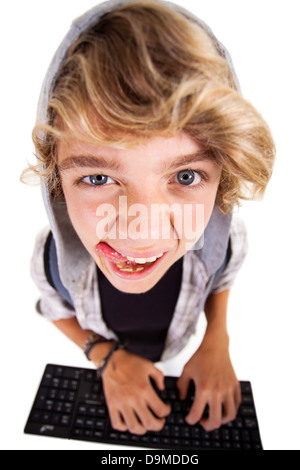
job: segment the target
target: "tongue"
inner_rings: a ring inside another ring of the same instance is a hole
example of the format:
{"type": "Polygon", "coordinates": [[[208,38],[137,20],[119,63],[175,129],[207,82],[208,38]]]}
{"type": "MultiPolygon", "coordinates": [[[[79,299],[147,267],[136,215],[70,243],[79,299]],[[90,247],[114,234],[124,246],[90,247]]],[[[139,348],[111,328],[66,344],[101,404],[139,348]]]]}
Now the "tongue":
{"type": "Polygon", "coordinates": [[[118,262],[127,261],[128,261],[126,257],[124,257],[118,252],[113,248],[107,244],[102,242],[101,242],[96,246],[96,250],[97,254],[102,256],[112,261],[118,262]]]}
{"type": "Polygon", "coordinates": [[[96,246],[96,251],[98,255],[102,256],[116,263],[120,269],[125,269],[130,268],[132,272],[143,269],[154,263],[152,262],[148,262],[142,265],[138,264],[133,261],[130,261],[109,245],[105,243],[101,242],[96,246]]]}

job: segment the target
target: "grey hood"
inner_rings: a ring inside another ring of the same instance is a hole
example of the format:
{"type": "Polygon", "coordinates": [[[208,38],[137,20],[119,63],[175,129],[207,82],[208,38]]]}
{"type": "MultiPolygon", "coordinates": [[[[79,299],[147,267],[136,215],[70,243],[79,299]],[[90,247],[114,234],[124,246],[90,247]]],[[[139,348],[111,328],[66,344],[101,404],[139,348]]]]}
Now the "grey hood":
{"type": "MultiPolygon", "coordinates": [[[[58,265],[62,282],[72,295],[81,273],[91,261],[91,257],[86,250],[74,230],[68,215],[66,204],[63,200],[53,199],[46,184],[42,182],[42,193],[51,228],[56,244],[58,260],[58,265]]],[[[81,33],[95,23],[101,15],[133,0],[110,0],[96,6],[74,21],[70,29],[55,54],[50,65],[43,84],[38,105],[37,120],[41,122],[47,122],[47,106],[51,92],[67,52],[70,47],[78,38],[81,33]]],[[[221,265],[225,257],[228,241],[231,219],[231,215],[224,215],[215,207],[211,218],[204,234],[204,246],[196,252],[205,265],[208,275],[212,275],[221,265]]],[[[226,49],[215,37],[208,26],[184,9],[169,2],[162,2],[178,11],[191,20],[195,22],[209,34],[221,55],[225,57],[230,66],[238,89],[239,85],[233,67],[231,59],[226,49]]]]}

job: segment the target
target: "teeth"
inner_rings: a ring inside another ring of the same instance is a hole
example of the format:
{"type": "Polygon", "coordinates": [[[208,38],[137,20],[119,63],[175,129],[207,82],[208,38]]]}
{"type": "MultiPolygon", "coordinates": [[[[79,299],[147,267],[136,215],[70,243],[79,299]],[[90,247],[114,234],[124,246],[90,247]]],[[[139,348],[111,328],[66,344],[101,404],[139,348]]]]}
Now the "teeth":
{"type": "Polygon", "coordinates": [[[130,267],[124,267],[124,265],[120,263],[118,263],[117,266],[120,270],[120,271],[127,272],[136,272],[143,271],[144,269],[144,267],[134,267],[136,268],[130,267]]]}
{"type": "Polygon", "coordinates": [[[144,264],[148,262],[153,262],[157,259],[163,256],[163,253],[162,253],[155,256],[148,258],[135,258],[128,256],[125,257],[130,261],[132,261],[138,264],[144,264]]]}
{"type": "Polygon", "coordinates": [[[151,263],[155,261],[159,258],[163,256],[163,253],[161,253],[157,255],[152,257],[146,258],[136,258],[128,256],[122,254],[122,256],[128,260],[130,262],[134,262],[135,264],[130,265],[127,261],[116,263],[117,266],[120,271],[129,272],[135,272],[142,271],[148,266],[150,266],[146,263],[151,263]],[[136,266],[139,265],[141,266],[136,266]]]}

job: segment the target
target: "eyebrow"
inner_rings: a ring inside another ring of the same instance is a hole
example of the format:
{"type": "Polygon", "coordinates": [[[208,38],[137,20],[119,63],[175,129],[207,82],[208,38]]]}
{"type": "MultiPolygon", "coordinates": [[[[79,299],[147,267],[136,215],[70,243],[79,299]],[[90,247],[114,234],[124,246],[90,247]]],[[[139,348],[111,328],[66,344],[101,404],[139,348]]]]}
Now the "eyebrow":
{"type": "Polygon", "coordinates": [[[174,170],[175,169],[182,166],[187,166],[193,163],[195,163],[203,161],[212,161],[211,157],[206,153],[200,151],[194,153],[182,156],[180,156],[174,159],[170,164],[166,164],[164,167],[166,171],[174,170]]]}
{"type": "Polygon", "coordinates": [[[100,167],[106,169],[120,170],[121,166],[119,163],[100,156],[94,157],[96,156],[87,156],[71,156],[65,159],[62,163],[58,165],[59,171],[63,171],[75,168],[98,168],[100,167]]]}
{"type": "MultiPolygon", "coordinates": [[[[80,155],[78,156],[71,156],[65,159],[62,163],[58,165],[59,171],[64,171],[75,168],[95,168],[108,169],[112,170],[119,171],[123,169],[123,167],[120,163],[101,156],[92,156],[80,155]]],[[[189,165],[193,163],[212,159],[208,155],[200,151],[195,153],[177,157],[169,163],[163,163],[163,171],[171,171],[177,168],[185,165],[189,165]]]]}

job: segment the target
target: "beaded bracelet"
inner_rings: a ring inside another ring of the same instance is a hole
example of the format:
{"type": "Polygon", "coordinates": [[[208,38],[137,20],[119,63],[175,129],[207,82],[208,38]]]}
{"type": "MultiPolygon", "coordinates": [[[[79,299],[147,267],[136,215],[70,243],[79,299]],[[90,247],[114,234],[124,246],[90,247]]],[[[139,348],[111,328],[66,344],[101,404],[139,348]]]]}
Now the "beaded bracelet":
{"type": "Polygon", "coordinates": [[[95,334],[97,333],[92,333],[87,339],[85,342],[85,343],[82,349],[83,349],[83,352],[86,353],[87,349],[94,339],[98,337],[99,335],[95,334]]]}
{"type": "Polygon", "coordinates": [[[126,348],[124,347],[126,346],[117,341],[114,341],[114,343],[112,347],[107,355],[101,362],[96,372],[97,374],[97,378],[101,378],[102,375],[109,361],[109,360],[115,351],[126,348]]]}
{"type": "Polygon", "coordinates": [[[93,348],[98,344],[104,343],[106,342],[110,342],[111,340],[106,339],[94,333],[86,340],[86,341],[83,348],[84,353],[89,361],[91,360],[89,356],[93,348]],[[98,338],[94,341],[92,341],[96,338],[98,338]]]}

